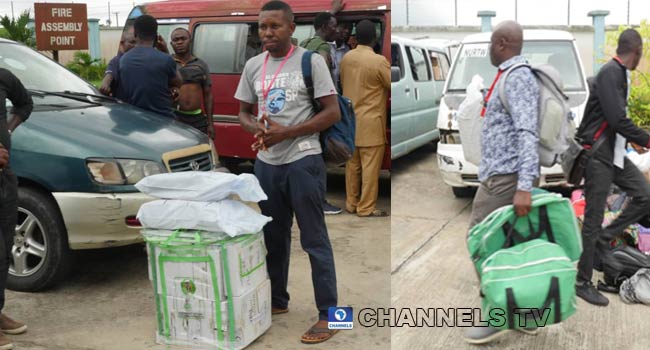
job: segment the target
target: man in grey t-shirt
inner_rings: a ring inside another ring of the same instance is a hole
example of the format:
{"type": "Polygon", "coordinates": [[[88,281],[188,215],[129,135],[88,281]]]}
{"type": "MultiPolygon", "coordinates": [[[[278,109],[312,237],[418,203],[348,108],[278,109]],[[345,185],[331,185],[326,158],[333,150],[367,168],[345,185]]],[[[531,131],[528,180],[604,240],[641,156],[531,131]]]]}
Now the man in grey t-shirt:
{"type": "Polygon", "coordinates": [[[269,199],[259,203],[262,213],[274,219],[264,227],[264,236],[268,252],[267,265],[272,287],[272,313],[277,314],[288,312],[289,294],[287,290],[291,233],[294,211],[300,230],[301,247],[309,254],[312,271],[312,280],[320,320],[301,337],[302,343],[320,343],[330,338],[336,331],[327,328],[328,308],[337,305],[336,277],[333,254],[324,219],[323,207],[326,173],[319,140],[319,133],[341,119],[334,85],[324,59],[318,55],[311,56],[315,96],[323,107],[319,113],[315,112],[302,75],[301,60],[305,50],[291,45],[291,36],[295,30],[292,9],[283,1],[271,1],[264,5],[259,17],[259,35],[267,51],[249,60],[245,67],[235,95],[240,102],[239,120],[243,128],[256,137],[252,148],[259,151],[254,171],[269,199]],[[253,107],[257,102],[259,111],[257,116],[253,115],[253,107]]]}

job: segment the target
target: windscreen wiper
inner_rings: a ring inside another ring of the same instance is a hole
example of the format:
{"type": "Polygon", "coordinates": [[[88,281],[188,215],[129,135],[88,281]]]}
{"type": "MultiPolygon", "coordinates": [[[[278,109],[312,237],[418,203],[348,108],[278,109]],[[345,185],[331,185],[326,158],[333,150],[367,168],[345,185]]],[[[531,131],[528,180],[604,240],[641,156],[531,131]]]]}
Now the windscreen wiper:
{"type": "Polygon", "coordinates": [[[113,102],[117,102],[119,101],[115,98],[110,96],[93,94],[89,93],[77,92],[66,90],[62,93],[74,96],[79,96],[92,97],[94,98],[108,100],[113,102]]]}
{"type": "Polygon", "coordinates": [[[55,92],[32,89],[27,90],[32,95],[41,96],[55,96],[74,100],[87,103],[96,105],[100,105],[99,103],[89,100],[87,96],[83,95],[79,95],[62,92],[55,92]]]}

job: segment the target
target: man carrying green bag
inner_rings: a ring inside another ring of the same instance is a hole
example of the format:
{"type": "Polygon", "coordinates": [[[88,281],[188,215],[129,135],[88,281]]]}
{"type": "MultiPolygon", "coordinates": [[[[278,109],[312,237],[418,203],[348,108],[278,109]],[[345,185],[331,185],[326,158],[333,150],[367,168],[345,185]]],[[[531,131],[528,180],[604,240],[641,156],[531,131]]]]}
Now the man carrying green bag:
{"type": "MultiPolygon", "coordinates": [[[[492,212],[504,206],[512,204],[508,210],[520,217],[526,216],[531,212],[533,201],[531,192],[539,176],[539,144],[538,127],[540,90],[534,75],[528,67],[517,68],[507,74],[503,90],[505,96],[500,96],[494,88],[503,72],[516,65],[529,63],[521,54],[523,43],[523,29],[517,22],[505,21],[496,26],[491,36],[490,53],[491,62],[499,70],[487,93],[481,116],[485,117],[481,135],[481,160],[479,168],[480,185],[474,200],[470,222],[470,228],[478,224],[485,225],[489,220],[483,221],[492,212]],[[502,100],[508,101],[509,109],[504,108],[502,100]]],[[[523,295],[519,287],[503,285],[504,276],[497,276],[481,282],[487,299],[483,302],[505,306],[516,304],[520,307],[543,308],[547,303],[523,295]]],[[[506,324],[469,328],[465,333],[465,340],[474,344],[487,343],[503,335],[508,328],[515,328],[531,334],[536,327],[519,327],[511,322],[510,327],[506,324]]],[[[515,229],[505,231],[510,233],[510,241],[514,240],[519,243],[530,236],[534,229],[539,230],[540,221],[521,219],[511,223],[515,229]]],[[[501,257],[490,262],[485,255],[481,260],[485,260],[488,274],[512,274],[516,271],[525,273],[526,266],[514,265],[517,269],[510,269],[509,265],[500,265],[501,257]]],[[[559,286],[561,295],[566,288],[561,287],[571,276],[565,277],[557,275],[546,278],[550,290],[552,277],[557,277],[555,284],[559,286]]],[[[498,235],[494,235],[487,247],[495,246],[497,250],[501,248],[498,235]]],[[[549,294],[543,291],[537,296],[544,300],[548,295],[552,299],[557,292],[549,294]]],[[[476,253],[478,244],[468,242],[472,256],[476,253]]],[[[539,237],[548,237],[547,229],[544,236],[539,232],[539,237]]],[[[508,249],[521,249],[518,244],[508,249]]],[[[552,257],[570,259],[565,255],[552,257]]],[[[554,247],[549,253],[558,252],[554,247]]],[[[560,320],[570,314],[562,314],[560,320]]]]}

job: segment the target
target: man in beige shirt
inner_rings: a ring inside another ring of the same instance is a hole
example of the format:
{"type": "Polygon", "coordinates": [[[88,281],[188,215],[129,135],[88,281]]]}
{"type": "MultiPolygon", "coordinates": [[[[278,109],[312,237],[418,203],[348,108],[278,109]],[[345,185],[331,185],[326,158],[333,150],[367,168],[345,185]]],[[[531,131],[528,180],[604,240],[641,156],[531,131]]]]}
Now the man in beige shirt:
{"type": "Polygon", "coordinates": [[[355,151],[353,157],[346,163],[346,210],[361,217],[387,216],[386,212],[376,208],[378,193],[379,174],[387,141],[386,136],[386,126],[387,122],[386,103],[390,87],[390,66],[388,60],[383,56],[374,53],[372,48],[376,39],[375,25],[371,21],[363,20],[356,25],[356,38],[359,44],[356,49],[352,50],[346,54],[341,62],[340,75],[343,95],[347,96],[353,103],[356,119],[355,151]]]}

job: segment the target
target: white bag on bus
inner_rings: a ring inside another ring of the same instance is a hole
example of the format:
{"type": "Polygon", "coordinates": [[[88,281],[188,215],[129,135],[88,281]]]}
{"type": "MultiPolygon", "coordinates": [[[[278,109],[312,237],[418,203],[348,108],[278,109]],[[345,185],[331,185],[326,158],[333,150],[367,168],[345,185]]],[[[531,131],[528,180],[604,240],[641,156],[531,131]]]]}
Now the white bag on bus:
{"type": "Polygon", "coordinates": [[[484,100],[482,92],[484,88],[482,76],[474,75],[470,83],[466,89],[466,97],[460,105],[458,111],[457,117],[460,136],[464,157],[467,161],[478,166],[481,158],[481,132],[483,119],[480,115],[484,100]]]}

